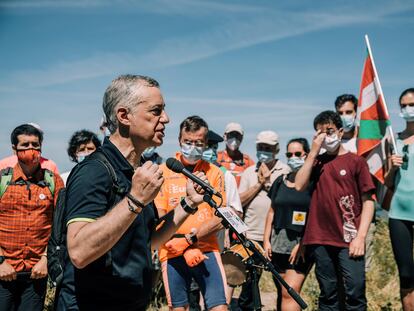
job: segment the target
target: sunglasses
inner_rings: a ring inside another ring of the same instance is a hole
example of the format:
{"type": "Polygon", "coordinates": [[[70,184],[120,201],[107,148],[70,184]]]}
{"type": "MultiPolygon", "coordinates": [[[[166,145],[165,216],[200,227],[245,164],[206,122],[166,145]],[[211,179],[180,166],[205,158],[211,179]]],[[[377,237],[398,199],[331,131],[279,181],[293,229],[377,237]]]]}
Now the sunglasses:
{"type": "Polygon", "coordinates": [[[286,152],[286,157],[289,158],[290,158],[294,155],[296,157],[301,157],[303,153],[301,152],[293,152],[295,153],[290,152],[286,152]]]}
{"type": "Polygon", "coordinates": [[[405,104],[400,104],[400,107],[403,108],[409,106],[410,107],[414,107],[414,103],[409,103],[405,104]]]}

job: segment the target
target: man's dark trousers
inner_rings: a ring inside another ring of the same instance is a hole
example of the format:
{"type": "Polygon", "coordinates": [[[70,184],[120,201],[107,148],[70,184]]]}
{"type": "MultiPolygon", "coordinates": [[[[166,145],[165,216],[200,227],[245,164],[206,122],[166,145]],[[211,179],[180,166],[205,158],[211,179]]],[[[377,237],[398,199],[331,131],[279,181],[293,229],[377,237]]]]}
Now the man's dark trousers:
{"type": "Polygon", "coordinates": [[[367,310],[367,303],[365,293],[365,262],[364,257],[354,258],[349,258],[349,249],[324,245],[315,245],[313,248],[313,254],[315,257],[315,262],[316,266],[315,271],[316,275],[321,291],[319,299],[319,310],[323,311],[330,310],[335,311],[339,310],[339,304],[337,292],[338,280],[336,271],[342,272],[345,288],[346,302],[345,310],[367,310]]]}
{"type": "Polygon", "coordinates": [[[37,279],[31,279],[29,273],[18,273],[16,280],[10,281],[0,281],[0,311],[42,311],[43,309],[47,282],[47,278],[37,279]]]}

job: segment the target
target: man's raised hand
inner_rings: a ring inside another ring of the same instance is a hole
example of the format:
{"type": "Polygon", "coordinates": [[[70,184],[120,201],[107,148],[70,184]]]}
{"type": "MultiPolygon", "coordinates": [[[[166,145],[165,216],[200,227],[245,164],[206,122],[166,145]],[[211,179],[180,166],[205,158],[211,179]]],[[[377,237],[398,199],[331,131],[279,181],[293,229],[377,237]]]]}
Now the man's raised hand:
{"type": "Polygon", "coordinates": [[[163,172],[157,164],[154,164],[150,161],[146,161],[142,166],[137,168],[132,178],[132,183],[130,192],[133,197],[137,199],[145,205],[153,201],[157,195],[164,181],[163,172]]]}

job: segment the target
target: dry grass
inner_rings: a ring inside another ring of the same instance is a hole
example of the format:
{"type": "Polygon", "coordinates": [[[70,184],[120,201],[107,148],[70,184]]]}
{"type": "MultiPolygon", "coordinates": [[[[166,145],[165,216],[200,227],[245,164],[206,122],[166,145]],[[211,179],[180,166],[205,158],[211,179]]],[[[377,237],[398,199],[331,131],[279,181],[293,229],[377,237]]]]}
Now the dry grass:
{"type": "MultiPolygon", "coordinates": [[[[368,311],[376,311],[401,310],[399,297],[399,285],[397,269],[392,253],[387,224],[383,219],[377,222],[377,230],[375,234],[374,249],[374,256],[371,269],[367,275],[367,289],[368,311]]],[[[317,310],[317,303],[319,292],[319,288],[315,276],[313,268],[305,282],[301,296],[306,301],[309,306],[307,310],[317,310]]],[[[260,281],[260,289],[262,293],[272,293],[273,301],[276,301],[276,293],[270,272],[264,272],[260,281]]],[[[150,306],[147,310],[154,311],[167,311],[168,309],[165,305],[165,301],[160,301],[156,297],[156,301],[160,304],[150,306]]],[[[50,307],[53,302],[53,294],[49,289],[46,301],[45,311],[52,310],[50,307]]],[[[236,289],[235,296],[238,296],[240,289],[236,289]]]]}

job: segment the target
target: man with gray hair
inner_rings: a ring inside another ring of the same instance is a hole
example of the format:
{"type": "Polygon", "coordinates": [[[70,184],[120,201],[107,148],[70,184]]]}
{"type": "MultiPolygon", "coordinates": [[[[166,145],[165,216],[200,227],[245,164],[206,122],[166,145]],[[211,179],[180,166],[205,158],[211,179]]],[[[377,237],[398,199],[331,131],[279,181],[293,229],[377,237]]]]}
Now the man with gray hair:
{"type": "MultiPolygon", "coordinates": [[[[165,126],[169,121],[158,82],[149,77],[134,75],[124,75],[115,79],[106,90],[103,101],[103,108],[111,135],[105,138],[102,146],[95,152],[75,167],[67,182],[65,209],[66,236],[68,256],[64,269],[63,281],[59,289],[57,310],[145,310],[151,294],[151,248],[155,249],[166,242],[183,222],[189,214],[193,212],[202,201],[201,189],[189,180],[186,185],[185,205],[178,207],[159,220],[157,210],[152,202],[164,181],[163,174],[158,165],[150,162],[140,163],[141,154],[147,147],[160,146],[163,142],[165,126]],[[155,229],[160,220],[163,224],[156,232],[155,229]]],[[[205,179],[204,173],[196,173],[200,178],[205,179]]]]}

